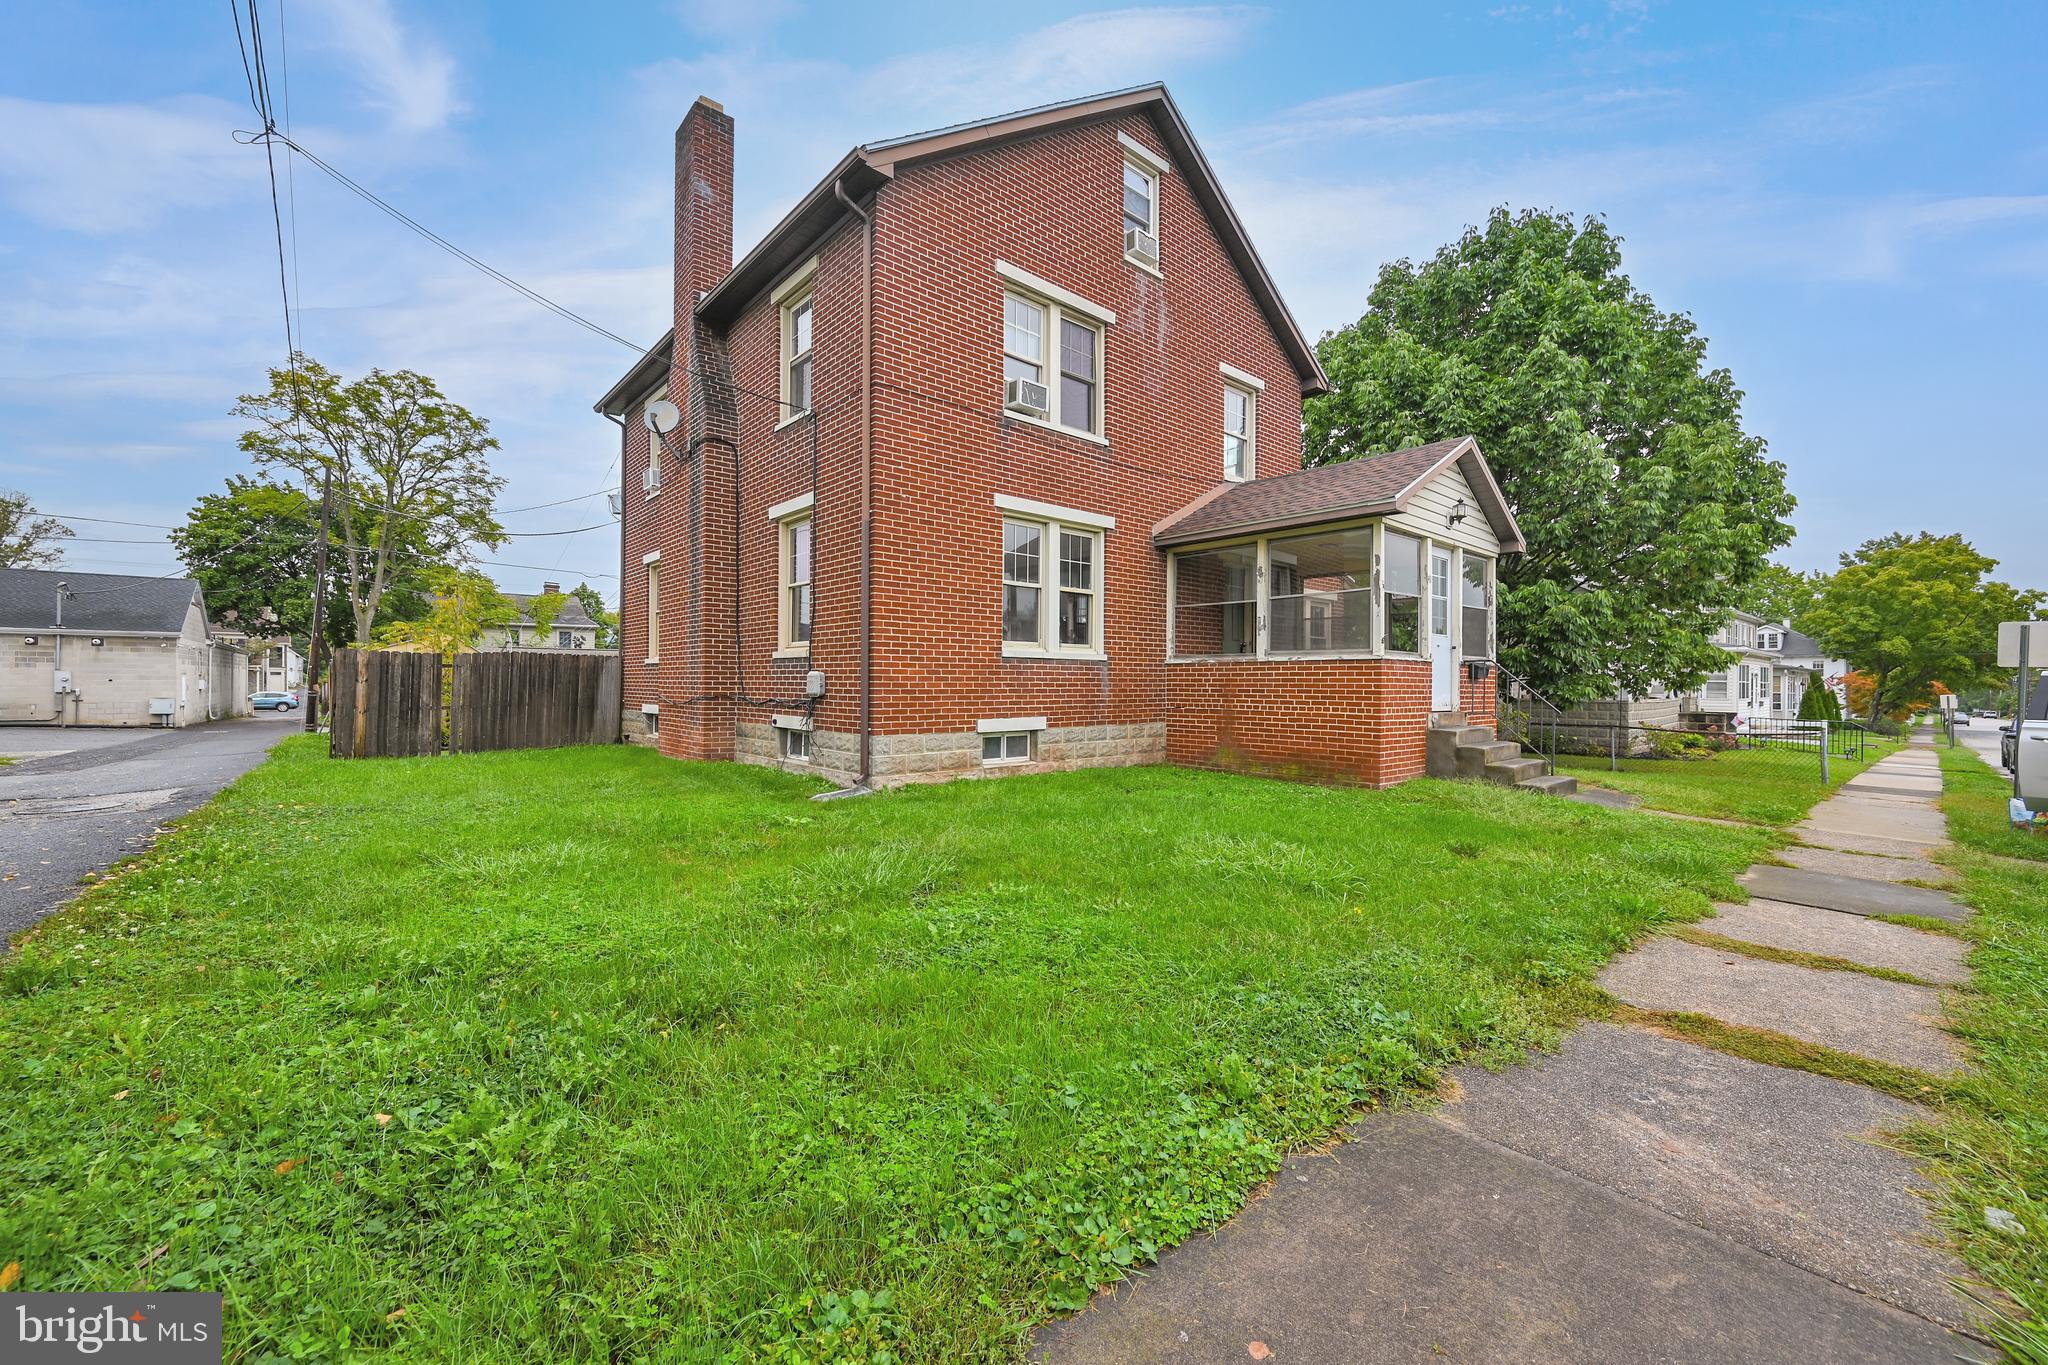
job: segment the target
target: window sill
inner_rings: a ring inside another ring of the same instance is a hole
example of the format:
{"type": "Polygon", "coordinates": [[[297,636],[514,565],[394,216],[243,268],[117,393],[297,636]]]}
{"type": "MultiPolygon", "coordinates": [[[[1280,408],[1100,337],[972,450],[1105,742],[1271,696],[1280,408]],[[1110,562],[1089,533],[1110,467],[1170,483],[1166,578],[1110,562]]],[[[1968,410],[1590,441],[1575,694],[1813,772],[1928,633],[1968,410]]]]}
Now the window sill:
{"type": "Polygon", "coordinates": [[[1106,651],[1048,650],[1043,648],[1005,643],[1002,648],[1002,657],[1008,659],[1028,659],[1033,660],[1092,663],[1107,662],[1106,651]]]}
{"type": "Polygon", "coordinates": [[[784,647],[776,649],[771,655],[771,659],[778,660],[807,659],[812,655],[809,645],[797,647],[784,647]]]}
{"type": "Polygon", "coordinates": [[[811,418],[815,415],[815,409],[805,409],[780,419],[772,430],[778,432],[811,418]]]}
{"type": "Polygon", "coordinates": [[[1049,420],[1010,410],[1005,408],[1000,415],[1006,420],[1022,423],[1077,439],[1108,447],[1109,443],[1106,437],[1059,424],[1049,420]]]}
{"type": "Polygon", "coordinates": [[[659,657],[649,657],[644,660],[644,664],[648,666],[654,666],[660,663],[659,657]]]}
{"type": "Polygon", "coordinates": [[[1163,280],[1163,273],[1157,265],[1147,262],[1142,258],[1127,252],[1124,257],[1126,262],[1158,278],[1163,280]]]}

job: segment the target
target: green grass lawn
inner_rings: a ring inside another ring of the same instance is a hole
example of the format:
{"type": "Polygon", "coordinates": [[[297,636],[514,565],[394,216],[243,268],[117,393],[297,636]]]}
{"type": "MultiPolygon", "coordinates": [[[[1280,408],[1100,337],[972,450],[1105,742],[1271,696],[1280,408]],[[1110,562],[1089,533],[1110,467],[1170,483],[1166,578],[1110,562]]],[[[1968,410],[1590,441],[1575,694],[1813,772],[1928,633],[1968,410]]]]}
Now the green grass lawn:
{"type": "Polygon", "coordinates": [[[747,766],[682,764],[623,747],[415,760],[328,761],[318,739],[294,738],[146,857],[25,938],[0,971],[0,1262],[20,1261],[22,1289],[202,1288],[226,1292],[230,1358],[319,1357],[392,1350],[422,1358],[809,1360],[1005,1359],[1021,1355],[1027,1328],[1238,1208],[1291,1146],[1320,1138],[1358,1107],[1428,1090],[1449,1060],[1537,1045],[1597,998],[1587,980],[1611,954],[1661,922],[1697,917],[1771,841],[1766,834],[1605,811],[1475,784],[1417,783],[1379,794],[1154,768],[968,781],[818,805],[811,781],[747,766]]]}
{"type": "Polygon", "coordinates": [[[2048,867],[2040,860],[2048,839],[2007,832],[2005,809],[2010,783],[1968,749],[1940,749],[1946,787],[1942,802],[1956,846],[1939,855],[1963,878],[1958,895],[1980,911],[1963,929],[1973,941],[1971,988],[1953,996],[1949,1024],[1973,1049],[1977,1066],[1960,1078],[1942,1122],[1916,1134],[1917,1144],[1945,1178],[1942,1213],[1972,1266],[2013,1300],[2033,1326],[2016,1328],[2006,1344],[2018,1360],[2048,1362],[2048,1185],[2048,867]],[[2003,1208],[2019,1218],[2024,1234],[2012,1235],[1988,1227],[1985,1208],[2003,1208]],[[2025,859],[1998,855],[2024,851],[2025,859]]]}
{"type": "Polygon", "coordinates": [[[1821,783],[1818,756],[1812,752],[1787,749],[1735,749],[1693,759],[1623,758],[1619,772],[1610,770],[1605,756],[1560,755],[1556,770],[1577,777],[1581,783],[1611,788],[1639,796],[1647,807],[1679,813],[1771,825],[1794,823],[1835,787],[1901,746],[1896,740],[1870,743],[1862,760],[1831,756],[1828,785],[1821,783]]]}

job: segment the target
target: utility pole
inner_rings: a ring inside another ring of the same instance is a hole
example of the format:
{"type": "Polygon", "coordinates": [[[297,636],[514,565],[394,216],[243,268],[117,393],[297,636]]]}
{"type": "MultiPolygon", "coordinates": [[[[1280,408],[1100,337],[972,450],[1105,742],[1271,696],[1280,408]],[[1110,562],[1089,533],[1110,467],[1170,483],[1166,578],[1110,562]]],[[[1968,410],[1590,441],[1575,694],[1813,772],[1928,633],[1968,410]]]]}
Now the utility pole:
{"type": "Polygon", "coordinates": [[[304,728],[307,732],[316,731],[319,718],[319,681],[328,576],[327,565],[331,501],[331,470],[323,472],[321,511],[315,554],[315,576],[312,626],[308,655],[307,704],[304,728]]]}

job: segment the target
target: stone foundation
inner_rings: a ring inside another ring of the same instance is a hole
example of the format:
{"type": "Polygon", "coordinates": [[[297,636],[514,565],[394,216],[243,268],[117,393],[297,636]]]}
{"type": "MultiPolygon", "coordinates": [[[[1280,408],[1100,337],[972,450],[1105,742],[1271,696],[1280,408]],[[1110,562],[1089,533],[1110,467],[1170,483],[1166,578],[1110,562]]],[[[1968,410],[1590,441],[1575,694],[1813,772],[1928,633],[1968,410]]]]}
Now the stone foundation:
{"type": "MultiPolygon", "coordinates": [[[[1164,722],[1052,728],[1037,732],[1034,760],[1022,763],[983,764],[981,735],[976,732],[876,735],[872,741],[873,780],[878,787],[965,777],[990,777],[1095,767],[1164,763],[1166,759],[1166,727],[1164,722]]],[[[738,726],[735,755],[739,760],[814,775],[845,785],[857,780],[859,765],[857,733],[814,730],[810,762],[782,760],[774,726],[744,722],[738,726]]]]}

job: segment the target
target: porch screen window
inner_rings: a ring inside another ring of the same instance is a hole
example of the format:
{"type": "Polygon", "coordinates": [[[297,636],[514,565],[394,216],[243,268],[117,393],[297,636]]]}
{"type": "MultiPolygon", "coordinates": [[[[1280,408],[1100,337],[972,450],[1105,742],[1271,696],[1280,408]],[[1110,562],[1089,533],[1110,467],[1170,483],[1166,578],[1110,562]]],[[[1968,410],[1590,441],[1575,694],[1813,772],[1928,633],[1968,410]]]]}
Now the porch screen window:
{"type": "Polygon", "coordinates": [[[1422,544],[1419,539],[1388,530],[1385,536],[1385,641],[1387,650],[1418,654],[1421,649],[1421,560],[1422,544]]]}
{"type": "Polygon", "coordinates": [[[1251,655],[1256,649],[1258,547],[1247,544],[1178,555],[1175,559],[1175,593],[1172,626],[1172,651],[1181,656],[1251,655]]]}
{"type": "Polygon", "coordinates": [[[1431,600],[1430,607],[1431,633],[1436,636],[1448,636],[1450,628],[1450,555],[1441,552],[1432,556],[1430,576],[1431,582],[1431,600]]]}
{"type": "Polygon", "coordinates": [[[1493,655],[1488,586],[1488,562],[1469,553],[1464,557],[1462,591],[1462,652],[1466,659],[1491,659],[1493,655]]]}
{"type": "Polygon", "coordinates": [[[1366,527],[1273,539],[1269,545],[1270,596],[1268,649],[1270,653],[1363,652],[1370,650],[1372,529],[1366,527]]]}

